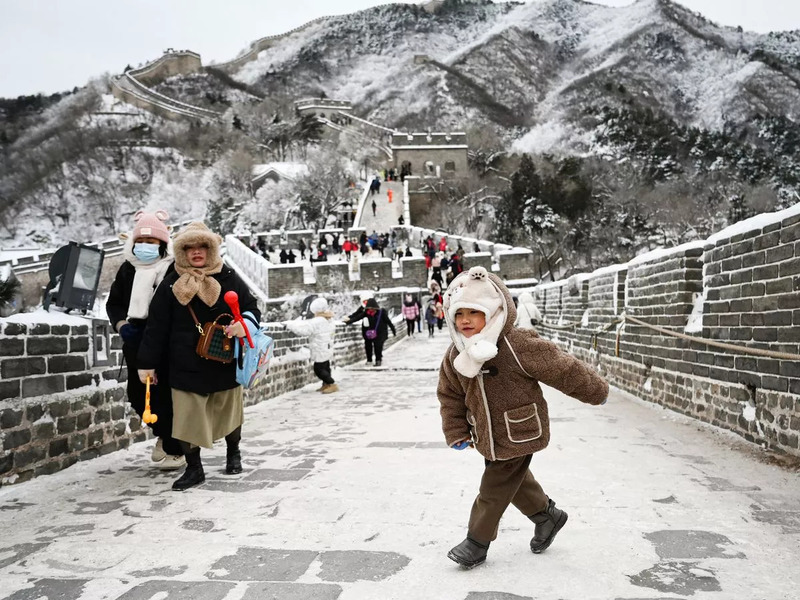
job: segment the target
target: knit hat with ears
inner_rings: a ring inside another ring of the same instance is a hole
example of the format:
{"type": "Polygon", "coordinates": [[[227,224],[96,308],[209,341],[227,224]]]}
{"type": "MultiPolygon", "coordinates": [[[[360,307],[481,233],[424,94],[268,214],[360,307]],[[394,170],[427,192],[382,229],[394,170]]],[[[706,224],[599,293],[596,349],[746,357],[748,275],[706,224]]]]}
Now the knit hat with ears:
{"type": "Polygon", "coordinates": [[[132,234],[134,241],[138,238],[143,237],[151,237],[162,241],[168,243],[170,235],[169,227],[164,223],[169,217],[167,212],[162,210],[158,210],[153,213],[147,213],[143,211],[138,211],[134,216],[135,225],[132,234]]]}
{"type": "Polygon", "coordinates": [[[320,313],[327,311],[329,307],[328,302],[325,298],[321,297],[317,297],[310,303],[309,308],[310,311],[315,314],[320,313]]]}
{"type": "Polygon", "coordinates": [[[457,336],[457,346],[461,351],[454,361],[454,368],[466,377],[474,377],[479,373],[484,362],[494,357],[498,352],[497,341],[505,323],[505,315],[503,295],[494,282],[489,279],[486,269],[480,266],[475,266],[455,278],[447,289],[444,300],[444,306],[453,335],[457,336]],[[484,312],[486,324],[482,331],[468,338],[457,331],[455,320],[455,312],[460,309],[470,309],[484,312]]]}

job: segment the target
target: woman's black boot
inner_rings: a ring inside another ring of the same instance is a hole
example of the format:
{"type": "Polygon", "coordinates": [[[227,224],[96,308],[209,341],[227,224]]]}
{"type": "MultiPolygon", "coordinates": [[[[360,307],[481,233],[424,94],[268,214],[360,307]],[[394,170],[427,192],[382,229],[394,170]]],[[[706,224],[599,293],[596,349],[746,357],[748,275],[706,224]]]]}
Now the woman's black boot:
{"type": "Polygon", "coordinates": [[[241,454],[239,448],[239,444],[241,437],[241,426],[228,435],[226,438],[227,449],[226,460],[226,474],[238,474],[243,471],[241,459],[241,454]]]}
{"type": "Polygon", "coordinates": [[[196,447],[191,450],[185,452],[187,466],[181,477],[172,484],[172,489],[178,491],[183,491],[189,488],[204,482],[205,478],[204,472],[200,457],[200,448],[196,447]]]}

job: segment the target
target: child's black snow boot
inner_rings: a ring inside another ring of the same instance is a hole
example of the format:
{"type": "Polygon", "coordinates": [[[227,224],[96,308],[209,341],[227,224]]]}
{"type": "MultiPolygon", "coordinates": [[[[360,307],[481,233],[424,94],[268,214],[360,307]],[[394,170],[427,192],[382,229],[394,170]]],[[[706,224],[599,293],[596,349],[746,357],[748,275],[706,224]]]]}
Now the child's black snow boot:
{"type": "Polygon", "coordinates": [[[486,560],[489,544],[483,544],[467,536],[466,539],[449,551],[448,557],[466,569],[470,569],[481,564],[486,560]]]}
{"type": "Polygon", "coordinates": [[[567,522],[568,516],[566,512],[555,507],[554,501],[549,499],[546,509],[528,517],[536,524],[534,536],[531,540],[530,545],[531,551],[538,554],[542,552],[550,546],[556,535],[565,524],[567,522]]]}

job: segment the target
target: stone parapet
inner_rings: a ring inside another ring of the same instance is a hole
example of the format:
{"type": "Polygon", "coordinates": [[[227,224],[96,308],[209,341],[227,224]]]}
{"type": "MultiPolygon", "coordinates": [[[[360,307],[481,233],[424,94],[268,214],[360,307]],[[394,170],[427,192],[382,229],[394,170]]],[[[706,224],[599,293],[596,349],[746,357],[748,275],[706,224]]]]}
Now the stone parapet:
{"type": "Polygon", "coordinates": [[[631,261],[535,288],[535,298],[545,320],[538,333],[595,365],[611,383],[640,397],[736,433],[754,443],[800,456],[800,333],[800,285],[800,214],[796,208],[777,213],[736,225],[727,236],[725,230],[707,240],[641,256],[631,261]],[[676,335],[653,329],[658,326],[676,335]],[[713,346],[717,341],[730,346],[713,346]]]}
{"type": "MultiPolygon", "coordinates": [[[[0,486],[23,482],[40,475],[51,474],[81,461],[99,457],[152,437],[150,430],[140,420],[127,401],[125,387],[128,369],[119,367],[120,341],[117,335],[112,337],[112,366],[89,367],[89,329],[85,326],[4,323],[0,338],[0,486]]],[[[308,349],[308,338],[294,335],[279,324],[266,324],[268,332],[275,340],[275,351],[268,374],[256,388],[245,391],[245,405],[252,405],[316,381],[308,349]]],[[[334,341],[333,367],[341,367],[365,359],[360,326],[337,325],[334,341]]],[[[387,339],[386,346],[392,346],[407,334],[400,316],[394,318],[398,336],[387,339]]]]}

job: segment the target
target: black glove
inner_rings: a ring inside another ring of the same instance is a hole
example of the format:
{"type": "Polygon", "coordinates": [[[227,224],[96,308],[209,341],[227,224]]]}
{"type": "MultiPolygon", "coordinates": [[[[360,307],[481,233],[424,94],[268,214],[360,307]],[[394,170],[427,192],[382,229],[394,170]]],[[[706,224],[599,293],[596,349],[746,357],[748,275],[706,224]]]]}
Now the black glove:
{"type": "Polygon", "coordinates": [[[125,324],[120,327],[119,334],[125,343],[130,344],[134,344],[140,340],[143,332],[141,328],[126,322],[125,324]]]}

